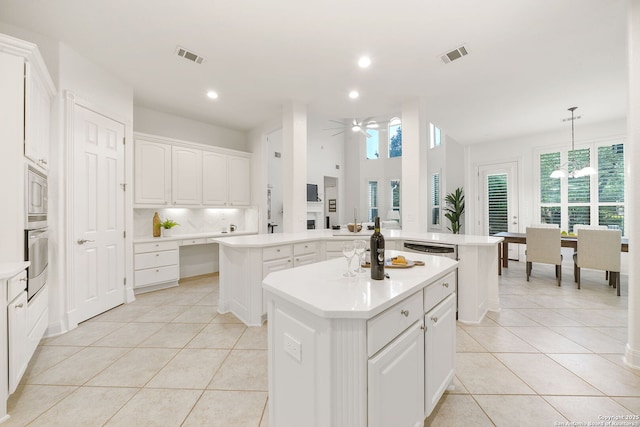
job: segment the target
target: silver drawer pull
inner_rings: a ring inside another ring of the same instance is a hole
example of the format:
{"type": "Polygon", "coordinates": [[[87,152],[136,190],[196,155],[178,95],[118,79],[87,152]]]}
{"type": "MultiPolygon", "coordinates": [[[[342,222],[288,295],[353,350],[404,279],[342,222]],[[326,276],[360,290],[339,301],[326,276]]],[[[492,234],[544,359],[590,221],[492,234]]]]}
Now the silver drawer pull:
{"type": "Polygon", "coordinates": [[[289,259],[286,261],[290,263],[292,261],[289,259]]]}
{"type": "Polygon", "coordinates": [[[156,269],[156,272],[159,272],[159,269],[156,269]]]}
{"type": "Polygon", "coordinates": [[[410,316],[409,315],[409,311],[407,310],[401,310],[401,314],[406,317],[410,316]]]}
{"type": "Polygon", "coordinates": [[[449,286],[449,283],[448,282],[444,282],[442,285],[446,288],[450,287],[449,286]]]}
{"type": "Polygon", "coordinates": [[[282,250],[278,249],[275,251],[279,252],[282,250]]]}
{"type": "Polygon", "coordinates": [[[427,329],[426,325],[422,324],[420,327],[421,330],[426,331],[427,329]]]}
{"type": "Polygon", "coordinates": [[[22,282],[27,282],[28,279],[25,277],[23,277],[18,280],[22,282]]]}
{"type": "Polygon", "coordinates": [[[431,319],[435,325],[438,321],[438,318],[436,316],[432,316],[434,317],[431,317],[431,319]]]}
{"type": "Polygon", "coordinates": [[[14,307],[17,309],[18,308],[21,308],[25,305],[22,303],[18,304],[14,307]]]}
{"type": "Polygon", "coordinates": [[[154,255],[157,257],[160,255],[158,254],[154,255]]]}

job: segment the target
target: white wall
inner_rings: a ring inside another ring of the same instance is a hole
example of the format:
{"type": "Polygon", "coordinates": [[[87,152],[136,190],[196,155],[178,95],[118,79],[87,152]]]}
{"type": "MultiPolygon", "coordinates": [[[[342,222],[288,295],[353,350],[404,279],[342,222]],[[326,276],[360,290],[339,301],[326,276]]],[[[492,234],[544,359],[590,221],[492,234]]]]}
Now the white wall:
{"type": "Polygon", "coordinates": [[[145,133],[194,142],[232,149],[243,151],[248,151],[247,136],[246,132],[209,124],[173,115],[136,105],[133,114],[135,131],[145,133]]]}
{"type": "MultiPolygon", "coordinates": [[[[307,183],[318,185],[318,195],[324,206],[326,206],[327,196],[325,188],[325,177],[337,178],[338,189],[344,188],[345,168],[345,141],[344,134],[332,136],[337,131],[325,129],[333,126],[328,118],[310,114],[307,126],[308,133],[307,142],[307,183]]],[[[308,213],[308,219],[317,219],[316,228],[324,228],[325,217],[329,215],[326,207],[318,215],[308,213]]],[[[345,211],[338,206],[336,213],[331,215],[333,224],[337,224],[340,218],[340,211],[345,211]]],[[[340,194],[344,194],[338,190],[337,196],[340,203],[340,194]]]]}

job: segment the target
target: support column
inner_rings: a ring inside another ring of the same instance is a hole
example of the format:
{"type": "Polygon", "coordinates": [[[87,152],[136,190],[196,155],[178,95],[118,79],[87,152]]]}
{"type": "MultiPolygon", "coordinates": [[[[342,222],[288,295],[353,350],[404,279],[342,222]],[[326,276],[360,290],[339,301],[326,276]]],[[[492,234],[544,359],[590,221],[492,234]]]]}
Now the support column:
{"type": "Polygon", "coordinates": [[[638,217],[640,213],[640,173],[637,168],[640,163],[640,3],[636,0],[628,0],[628,73],[629,83],[627,125],[627,138],[625,146],[625,165],[628,189],[626,202],[627,208],[627,235],[630,241],[629,262],[628,327],[628,342],[626,346],[624,359],[626,364],[640,370],[640,221],[638,217]]]}
{"type": "Polygon", "coordinates": [[[416,98],[404,102],[402,106],[402,163],[401,200],[402,230],[408,232],[427,232],[428,222],[428,200],[429,194],[427,170],[428,133],[426,113],[426,102],[421,98],[416,98]]]}
{"type": "Polygon", "coordinates": [[[306,231],[307,206],[306,201],[307,166],[307,113],[305,105],[295,101],[291,101],[283,106],[283,113],[282,117],[283,125],[282,175],[283,181],[283,232],[289,233],[306,231]]]}

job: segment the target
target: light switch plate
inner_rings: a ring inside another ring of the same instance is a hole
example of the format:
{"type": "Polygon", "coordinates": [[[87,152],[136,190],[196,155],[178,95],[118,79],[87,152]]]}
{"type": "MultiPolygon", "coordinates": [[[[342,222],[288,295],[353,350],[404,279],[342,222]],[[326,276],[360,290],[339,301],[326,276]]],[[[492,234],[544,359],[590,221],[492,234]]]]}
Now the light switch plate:
{"type": "Polygon", "coordinates": [[[296,360],[300,362],[301,360],[301,343],[289,335],[285,333],[284,336],[284,351],[290,355],[296,360]]]}

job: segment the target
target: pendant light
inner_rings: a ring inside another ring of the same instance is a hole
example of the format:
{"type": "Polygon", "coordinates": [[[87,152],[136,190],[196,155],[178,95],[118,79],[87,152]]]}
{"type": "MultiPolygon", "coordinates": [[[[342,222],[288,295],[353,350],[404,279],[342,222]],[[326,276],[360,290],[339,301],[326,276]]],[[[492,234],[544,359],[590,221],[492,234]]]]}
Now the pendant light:
{"type": "Polygon", "coordinates": [[[571,120],[571,160],[568,162],[560,166],[550,174],[550,178],[562,178],[567,176],[570,178],[577,178],[586,176],[595,175],[596,173],[595,169],[588,165],[582,168],[578,167],[575,157],[574,125],[574,121],[581,117],[574,117],[574,112],[579,107],[571,107],[567,109],[571,112],[571,118],[566,120],[571,120]]]}

